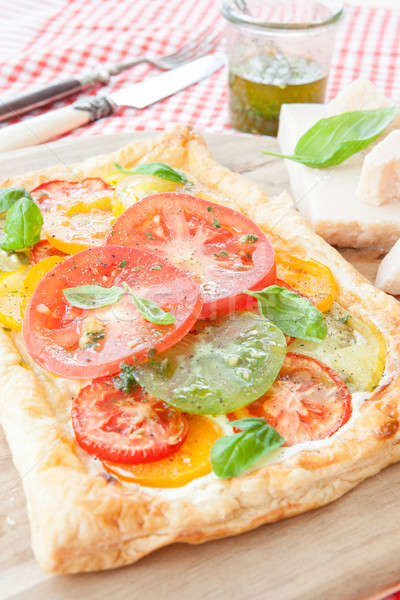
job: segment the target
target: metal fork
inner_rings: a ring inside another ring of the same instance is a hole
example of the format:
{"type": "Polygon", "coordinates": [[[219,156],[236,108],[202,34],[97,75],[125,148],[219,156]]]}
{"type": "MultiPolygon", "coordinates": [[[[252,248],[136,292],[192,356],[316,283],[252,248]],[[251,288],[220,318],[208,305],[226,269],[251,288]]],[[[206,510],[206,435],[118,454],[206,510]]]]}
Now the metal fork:
{"type": "Polygon", "coordinates": [[[107,70],[110,75],[115,75],[140,63],[147,62],[160,69],[165,70],[176,68],[184,63],[207,54],[216,47],[218,43],[223,37],[224,31],[220,29],[215,31],[212,27],[207,27],[201,31],[197,37],[189,41],[180,48],[174,53],[162,56],[146,55],[139,57],[111,66],[107,70]]]}
{"type": "Polygon", "coordinates": [[[204,29],[194,38],[186,43],[176,51],[170,54],[158,57],[151,55],[146,55],[112,65],[103,67],[87,74],[59,82],[32,92],[17,97],[9,100],[0,101],[0,122],[16,117],[55,101],[101,85],[107,85],[111,77],[141,63],[147,62],[160,69],[166,70],[176,68],[184,63],[207,54],[214,49],[222,38],[224,31],[220,29],[216,30],[211,26],[204,29]]]}

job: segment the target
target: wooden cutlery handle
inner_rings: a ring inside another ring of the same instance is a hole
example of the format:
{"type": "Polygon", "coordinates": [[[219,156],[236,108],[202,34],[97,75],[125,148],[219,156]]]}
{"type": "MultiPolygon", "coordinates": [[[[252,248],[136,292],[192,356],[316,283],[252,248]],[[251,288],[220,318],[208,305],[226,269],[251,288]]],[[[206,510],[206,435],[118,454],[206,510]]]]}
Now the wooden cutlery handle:
{"type": "Polygon", "coordinates": [[[19,116],[42,106],[50,102],[62,99],[68,96],[82,91],[81,81],[77,78],[73,78],[43,88],[17,97],[9,100],[2,101],[0,105],[0,122],[19,116]]]}
{"type": "Polygon", "coordinates": [[[116,107],[108,98],[99,96],[80,101],[72,105],[57,110],[51,111],[39,116],[4,128],[0,130],[0,152],[13,150],[24,147],[36,145],[50,140],[79,127],[89,122],[109,115],[113,113],[116,107]]]}
{"type": "Polygon", "coordinates": [[[82,75],[54,83],[10,99],[5,99],[0,102],[0,122],[19,116],[47,104],[67,97],[76,94],[85,90],[107,84],[110,79],[110,71],[106,69],[98,69],[98,70],[82,75]]]}

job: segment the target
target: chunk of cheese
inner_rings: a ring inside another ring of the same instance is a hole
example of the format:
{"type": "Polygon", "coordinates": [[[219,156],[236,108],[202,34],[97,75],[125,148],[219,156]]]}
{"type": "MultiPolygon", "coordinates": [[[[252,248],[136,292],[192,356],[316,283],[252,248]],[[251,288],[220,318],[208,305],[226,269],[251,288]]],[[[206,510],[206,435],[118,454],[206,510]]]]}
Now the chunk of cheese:
{"type": "Polygon", "coordinates": [[[387,292],[396,295],[400,295],[400,238],[384,258],[379,266],[376,277],[375,286],[387,292]]]}
{"type": "Polygon", "coordinates": [[[357,196],[360,201],[373,205],[381,205],[396,202],[400,203],[400,130],[393,131],[379,143],[366,155],[364,159],[357,191],[357,196]]]}
{"type": "MultiPolygon", "coordinates": [[[[379,206],[373,206],[359,200],[356,193],[364,156],[360,152],[340,165],[324,169],[313,169],[292,161],[286,160],[292,191],[298,209],[310,222],[314,230],[332,244],[357,248],[375,246],[389,250],[400,237],[400,203],[392,203],[379,206]]],[[[321,118],[326,117],[326,105],[316,104],[293,104],[282,105],[278,138],[282,152],[286,154],[292,154],[295,146],[301,135],[321,118]]]]}
{"type": "MultiPolygon", "coordinates": [[[[360,77],[339,92],[335,98],[331,102],[326,105],[326,116],[333,116],[345,112],[383,108],[394,106],[395,103],[381,93],[373,83],[366,79],[360,77]]],[[[375,142],[362,152],[364,155],[368,153],[374,145],[378,143],[387,135],[392,131],[400,128],[400,112],[392,122],[375,142]]]]}
{"type": "Polygon", "coordinates": [[[339,92],[333,100],[327,104],[327,109],[326,116],[331,116],[345,112],[360,110],[364,110],[388,107],[393,105],[394,103],[381,93],[373,83],[366,79],[360,77],[354,81],[345,88],[339,92]]]}

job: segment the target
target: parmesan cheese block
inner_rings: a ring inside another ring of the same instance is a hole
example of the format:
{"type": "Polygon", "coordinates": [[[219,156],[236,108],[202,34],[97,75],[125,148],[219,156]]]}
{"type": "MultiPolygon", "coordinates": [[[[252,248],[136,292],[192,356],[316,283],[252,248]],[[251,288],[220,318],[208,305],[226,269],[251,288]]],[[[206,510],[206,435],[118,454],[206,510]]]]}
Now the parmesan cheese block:
{"type": "Polygon", "coordinates": [[[357,190],[357,196],[360,201],[373,205],[381,205],[395,202],[400,203],[400,130],[393,131],[372,149],[364,158],[359,184],[357,190]]]}
{"type": "Polygon", "coordinates": [[[390,251],[384,258],[379,266],[376,277],[375,285],[384,291],[396,295],[400,295],[400,238],[390,251]]]}
{"type": "MultiPolygon", "coordinates": [[[[376,206],[369,205],[359,199],[356,193],[364,157],[362,153],[358,153],[337,166],[323,169],[313,169],[292,161],[286,160],[292,190],[297,208],[310,222],[314,230],[330,243],[338,246],[359,248],[373,246],[389,250],[400,237],[400,203],[393,203],[376,206]]],[[[282,152],[286,154],[292,154],[295,146],[302,134],[320,119],[327,116],[325,104],[293,104],[282,105],[278,138],[282,152]]]]}

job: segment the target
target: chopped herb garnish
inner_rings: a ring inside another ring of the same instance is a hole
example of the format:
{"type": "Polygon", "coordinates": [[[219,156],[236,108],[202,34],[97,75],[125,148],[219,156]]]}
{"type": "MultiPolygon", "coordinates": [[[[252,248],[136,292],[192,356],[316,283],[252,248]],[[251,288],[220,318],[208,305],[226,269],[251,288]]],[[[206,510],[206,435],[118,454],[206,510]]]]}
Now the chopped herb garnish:
{"type": "Polygon", "coordinates": [[[104,339],[105,335],[104,331],[87,331],[86,333],[86,337],[88,340],[84,347],[86,349],[95,348],[100,340],[104,339]]]}
{"type": "Polygon", "coordinates": [[[162,269],[162,265],[160,264],[154,264],[151,268],[151,270],[160,270],[162,269]]]}
{"type": "Polygon", "coordinates": [[[224,251],[220,251],[219,253],[216,252],[215,251],[214,256],[219,257],[223,256],[227,257],[229,256],[228,252],[224,251]]]}
{"type": "Polygon", "coordinates": [[[208,206],[207,209],[208,213],[209,212],[213,211],[214,207],[212,206],[208,206]]]}
{"type": "Polygon", "coordinates": [[[122,362],[120,366],[120,372],[119,376],[112,378],[113,383],[116,388],[126,394],[129,394],[137,387],[138,383],[136,379],[133,371],[134,367],[124,362],[122,362]]]}
{"type": "Polygon", "coordinates": [[[127,264],[127,260],[124,260],[118,265],[122,268],[124,268],[127,264]]]}
{"type": "Polygon", "coordinates": [[[149,238],[147,239],[154,240],[154,238],[151,232],[145,232],[145,235],[149,238]]]}
{"type": "Polygon", "coordinates": [[[240,237],[239,240],[240,243],[254,243],[258,241],[258,236],[255,234],[245,234],[240,237]]]}
{"type": "Polygon", "coordinates": [[[218,220],[219,219],[214,218],[212,225],[212,226],[216,228],[220,228],[221,226],[218,220]]]}

